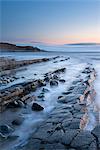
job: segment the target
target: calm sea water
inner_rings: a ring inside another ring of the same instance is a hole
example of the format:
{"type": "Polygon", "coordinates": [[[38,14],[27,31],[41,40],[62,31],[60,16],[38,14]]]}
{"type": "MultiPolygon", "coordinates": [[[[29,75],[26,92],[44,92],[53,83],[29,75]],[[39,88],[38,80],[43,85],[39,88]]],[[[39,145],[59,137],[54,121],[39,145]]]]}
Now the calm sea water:
{"type": "Polygon", "coordinates": [[[59,55],[62,56],[62,55],[65,56],[70,56],[83,59],[86,58],[84,59],[89,59],[93,60],[91,59],[99,60],[100,58],[100,45],[94,46],[47,46],[42,45],[38,46],[38,47],[47,51],[49,52],[33,52],[35,53],[31,52],[6,52],[8,51],[4,52],[0,51],[0,56],[3,57],[9,57],[14,58],[18,60],[30,59],[37,58],[50,57],[59,55]]]}

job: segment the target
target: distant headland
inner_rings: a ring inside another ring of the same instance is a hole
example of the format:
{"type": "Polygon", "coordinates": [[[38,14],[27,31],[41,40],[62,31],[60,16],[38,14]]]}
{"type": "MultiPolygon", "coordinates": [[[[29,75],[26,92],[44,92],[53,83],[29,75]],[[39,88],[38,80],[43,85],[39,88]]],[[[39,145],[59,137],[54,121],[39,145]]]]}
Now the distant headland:
{"type": "Polygon", "coordinates": [[[1,50],[10,51],[26,51],[30,52],[28,51],[35,52],[41,52],[45,51],[36,47],[30,46],[18,46],[14,44],[8,43],[0,42],[0,50],[3,51],[1,50]]]}
{"type": "Polygon", "coordinates": [[[94,46],[92,45],[96,46],[94,45],[100,45],[100,43],[72,43],[68,44],[63,44],[66,45],[79,46],[94,46]]]}

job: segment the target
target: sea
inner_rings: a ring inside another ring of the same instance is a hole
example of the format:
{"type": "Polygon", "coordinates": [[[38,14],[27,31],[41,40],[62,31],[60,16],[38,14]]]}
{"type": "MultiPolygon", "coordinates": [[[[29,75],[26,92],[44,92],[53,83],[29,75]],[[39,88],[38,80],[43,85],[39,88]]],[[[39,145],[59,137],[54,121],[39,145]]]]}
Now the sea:
{"type": "MultiPolygon", "coordinates": [[[[95,103],[98,107],[98,116],[99,114],[98,120],[100,124],[100,45],[80,46],[70,46],[66,45],[62,46],[49,46],[39,45],[38,47],[46,51],[44,52],[8,52],[7,50],[3,51],[0,50],[0,57],[15,58],[13,59],[20,60],[25,60],[41,58],[51,58],[56,56],[60,56],[61,57],[57,59],[58,63],[54,63],[54,61],[50,61],[41,63],[33,64],[25,67],[24,66],[22,70],[16,72],[16,77],[20,77],[24,76],[24,78],[20,78],[16,81],[13,82],[6,85],[0,86],[0,89],[4,89],[7,87],[9,87],[18,83],[20,83],[28,81],[35,79],[42,79],[45,73],[52,71],[59,68],[66,67],[67,70],[65,75],[62,77],[67,80],[65,85],[60,85],[56,88],[53,90],[49,89],[50,91],[46,96],[47,100],[49,101],[45,101],[42,105],[46,108],[42,114],[40,113],[37,114],[32,112],[31,113],[27,113],[26,117],[26,121],[25,121],[23,126],[20,127],[20,131],[19,129],[14,133],[20,137],[18,142],[17,143],[19,146],[19,141],[24,142],[28,137],[30,133],[28,129],[32,127],[33,122],[34,124],[40,121],[41,122],[45,116],[46,115],[56,106],[56,101],[54,101],[59,95],[59,93],[62,93],[64,89],[66,89],[70,87],[71,83],[75,80],[78,75],[87,65],[88,64],[92,64],[95,69],[97,75],[93,85],[96,92],[95,103]],[[66,58],[64,57],[70,58],[67,62],[63,61],[59,61],[64,58],[66,58]],[[37,117],[34,116],[38,115],[37,116],[37,117]]],[[[92,130],[95,125],[96,121],[95,119],[94,104],[92,104],[88,111],[89,119],[90,117],[89,123],[86,127],[86,130],[92,130]]],[[[9,112],[5,112],[1,117],[0,121],[7,115],[5,114],[9,112]]]]}

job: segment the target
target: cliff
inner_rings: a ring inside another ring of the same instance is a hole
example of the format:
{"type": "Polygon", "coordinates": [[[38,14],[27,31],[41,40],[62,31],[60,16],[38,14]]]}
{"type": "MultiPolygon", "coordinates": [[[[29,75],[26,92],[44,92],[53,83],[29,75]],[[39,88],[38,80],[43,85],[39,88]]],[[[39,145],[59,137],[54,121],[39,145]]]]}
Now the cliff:
{"type": "Polygon", "coordinates": [[[18,46],[14,44],[6,43],[1,42],[0,45],[1,52],[2,50],[13,51],[30,51],[34,52],[45,51],[43,50],[42,50],[36,47],[30,46],[18,46]]]}

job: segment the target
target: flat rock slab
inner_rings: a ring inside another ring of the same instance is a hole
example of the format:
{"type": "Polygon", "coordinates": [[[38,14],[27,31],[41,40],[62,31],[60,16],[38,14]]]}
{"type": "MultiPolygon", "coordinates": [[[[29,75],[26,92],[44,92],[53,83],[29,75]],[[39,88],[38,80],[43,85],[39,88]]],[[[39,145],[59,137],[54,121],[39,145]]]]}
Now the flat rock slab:
{"type": "Polygon", "coordinates": [[[90,145],[93,141],[96,141],[95,137],[92,135],[90,131],[81,131],[73,140],[71,144],[72,147],[82,150],[87,148],[88,149],[90,145]]]}
{"type": "Polygon", "coordinates": [[[100,124],[98,125],[92,130],[92,134],[97,138],[97,141],[98,149],[100,149],[100,124]]]}
{"type": "Polygon", "coordinates": [[[74,130],[70,129],[72,130],[67,130],[63,136],[62,139],[62,143],[66,145],[70,145],[74,137],[78,134],[78,130],[74,130]]]}

